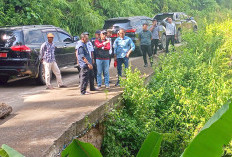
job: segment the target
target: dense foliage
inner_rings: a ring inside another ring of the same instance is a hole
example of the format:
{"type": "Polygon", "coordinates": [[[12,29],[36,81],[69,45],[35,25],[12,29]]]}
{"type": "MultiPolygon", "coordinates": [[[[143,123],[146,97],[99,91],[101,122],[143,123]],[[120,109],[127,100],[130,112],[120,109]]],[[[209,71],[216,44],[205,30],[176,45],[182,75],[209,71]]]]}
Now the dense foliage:
{"type": "MultiPolygon", "coordinates": [[[[125,88],[123,96],[126,104],[119,110],[112,112],[109,119],[106,123],[106,134],[103,145],[103,150],[104,156],[130,156],[136,154],[147,134],[152,131],[163,133],[163,140],[161,148],[160,156],[165,157],[179,157],[190,141],[199,131],[210,117],[225,103],[229,100],[232,95],[232,90],[231,86],[232,82],[231,64],[232,44],[232,21],[224,18],[224,22],[215,22],[204,27],[196,33],[187,32],[184,38],[187,44],[179,48],[177,51],[161,57],[159,62],[155,69],[155,74],[151,82],[147,86],[143,86],[144,80],[140,78],[140,71],[131,72],[131,70],[127,71],[127,77],[123,84],[125,88]]],[[[225,154],[231,155],[231,146],[225,147],[225,154]]]]}
{"type": "Polygon", "coordinates": [[[101,29],[104,23],[105,19],[113,17],[126,16],[131,16],[142,15],[152,17],[158,12],[177,11],[184,11],[194,16],[201,10],[220,10],[220,6],[224,6],[229,9],[232,9],[232,4],[228,2],[231,0],[181,0],[183,1],[175,0],[109,0],[111,1],[105,0],[71,0],[73,1],[64,0],[0,0],[0,26],[11,25],[19,25],[42,24],[49,24],[61,27],[69,31],[72,35],[76,35],[83,31],[88,31],[92,33],[97,29],[101,29]]]}

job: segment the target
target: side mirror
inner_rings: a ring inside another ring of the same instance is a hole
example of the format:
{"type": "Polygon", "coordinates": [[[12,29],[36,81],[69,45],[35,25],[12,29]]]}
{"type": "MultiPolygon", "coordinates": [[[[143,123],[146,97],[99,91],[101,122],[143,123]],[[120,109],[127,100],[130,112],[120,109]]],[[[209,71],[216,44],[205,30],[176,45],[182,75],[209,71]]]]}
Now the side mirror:
{"type": "Polygon", "coordinates": [[[79,36],[74,36],[73,39],[74,42],[76,42],[80,40],[79,36]]]}

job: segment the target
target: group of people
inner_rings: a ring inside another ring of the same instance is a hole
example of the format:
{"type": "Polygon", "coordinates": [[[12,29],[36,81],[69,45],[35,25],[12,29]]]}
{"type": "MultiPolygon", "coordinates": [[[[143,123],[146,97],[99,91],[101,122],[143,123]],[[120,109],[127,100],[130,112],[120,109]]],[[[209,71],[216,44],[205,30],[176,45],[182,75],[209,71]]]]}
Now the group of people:
{"type": "Polygon", "coordinates": [[[122,27],[118,33],[119,37],[112,43],[111,37],[112,33],[112,30],[104,30],[95,32],[95,37],[90,42],[88,31],[81,34],[80,39],[77,43],[76,50],[76,54],[78,62],[80,66],[80,87],[82,96],[90,93],[86,92],[87,86],[89,81],[90,85],[90,90],[93,91],[97,90],[102,87],[102,74],[104,77],[104,84],[106,88],[110,88],[109,81],[110,83],[109,70],[111,57],[114,56],[115,63],[117,63],[118,78],[117,82],[114,86],[118,86],[120,82],[120,78],[122,75],[122,64],[124,64],[127,69],[129,62],[129,57],[131,53],[136,48],[133,42],[130,37],[125,36],[125,31],[122,27]],[[94,77],[97,83],[97,87],[94,87],[94,77]]]}
{"type": "MultiPolygon", "coordinates": [[[[120,82],[120,78],[122,75],[122,65],[124,64],[126,69],[128,68],[129,62],[129,57],[131,53],[135,50],[135,45],[130,37],[125,36],[126,32],[122,27],[118,32],[118,36],[113,43],[111,39],[112,34],[112,30],[99,30],[95,32],[95,38],[89,39],[89,33],[85,32],[80,35],[80,39],[76,45],[76,52],[77,62],[80,67],[80,72],[79,76],[80,80],[80,91],[83,96],[89,94],[86,90],[89,82],[90,91],[95,91],[102,87],[102,74],[104,77],[104,82],[105,88],[110,88],[110,82],[109,69],[111,61],[111,58],[114,58],[114,63],[116,67],[117,65],[118,78],[117,82],[114,86],[119,86],[120,82]],[[95,79],[97,83],[97,87],[94,86],[95,79]]],[[[44,66],[45,70],[45,78],[47,89],[53,89],[50,82],[50,71],[52,70],[56,77],[59,88],[63,88],[67,87],[62,83],[61,74],[56,62],[55,57],[55,46],[53,42],[54,35],[51,33],[47,34],[48,41],[41,45],[40,55],[40,59],[44,66]]],[[[144,67],[148,67],[147,58],[147,54],[148,54],[151,66],[153,65],[153,54],[157,54],[157,49],[160,38],[160,28],[157,24],[157,20],[154,18],[152,27],[148,31],[148,24],[146,23],[143,24],[143,30],[139,33],[140,47],[143,54],[144,63],[144,67]]],[[[168,52],[168,46],[170,42],[174,45],[176,27],[172,22],[172,18],[167,18],[166,29],[167,41],[166,48],[166,52],[168,52]]]]}

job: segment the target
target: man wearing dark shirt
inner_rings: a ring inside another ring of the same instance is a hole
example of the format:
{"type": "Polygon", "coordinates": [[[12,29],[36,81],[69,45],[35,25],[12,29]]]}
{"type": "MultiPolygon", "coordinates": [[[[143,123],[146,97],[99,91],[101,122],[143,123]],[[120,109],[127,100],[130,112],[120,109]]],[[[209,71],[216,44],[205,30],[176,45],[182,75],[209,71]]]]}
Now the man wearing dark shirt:
{"type": "Polygon", "coordinates": [[[93,68],[92,64],[92,60],[88,51],[86,44],[88,41],[88,35],[85,35],[83,32],[81,35],[81,40],[77,42],[76,49],[76,53],[79,64],[81,69],[80,72],[80,87],[81,93],[82,95],[86,95],[90,93],[86,92],[87,87],[89,79],[89,70],[92,70],[93,68]]]}

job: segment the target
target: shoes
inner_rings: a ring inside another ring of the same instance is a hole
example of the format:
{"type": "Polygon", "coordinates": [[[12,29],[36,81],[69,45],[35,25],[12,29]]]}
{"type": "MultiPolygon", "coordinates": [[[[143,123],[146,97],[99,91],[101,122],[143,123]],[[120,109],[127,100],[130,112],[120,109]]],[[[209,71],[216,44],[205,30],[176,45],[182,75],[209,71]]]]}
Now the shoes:
{"type": "Polygon", "coordinates": [[[59,86],[59,88],[66,88],[68,87],[64,85],[60,85],[62,86],[59,86]]]}
{"type": "Polygon", "coordinates": [[[50,90],[55,89],[51,86],[47,86],[46,89],[48,90],[50,90]]]}
{"type": "Polygon", "coordinates": [[[90,93],[88,92],[84,92],[86,93],[81,93],[81,95],[90,95],[90,93]]]}
{"type": "Polygon", "coordinates": [[[145,64],[144,67],[147,67],[149,65],[145,64]]]}
{"type": "Polygon", "coordinates": [[[115,85],[116,87],[121,85],[119,83],[118,81],[115,85]]]}
{"type": "Polygon", "coordinates": [[[89,90],[92,91],[99,91],[99,88],[97,87],[94,88],[89,90]]]}

